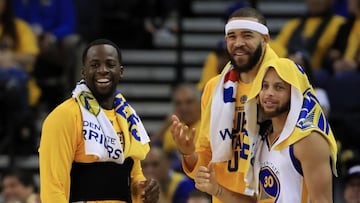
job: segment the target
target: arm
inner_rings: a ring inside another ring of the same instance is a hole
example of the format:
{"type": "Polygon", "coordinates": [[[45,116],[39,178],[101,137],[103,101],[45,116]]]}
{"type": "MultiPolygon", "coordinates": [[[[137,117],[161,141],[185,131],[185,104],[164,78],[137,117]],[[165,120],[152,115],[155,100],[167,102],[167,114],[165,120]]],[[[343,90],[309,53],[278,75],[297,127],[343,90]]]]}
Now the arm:
{"type": "MultiPolygon", "coordinates": [[[[210,146],[206,147],[202,146],[200,147],[196,147],[200,150],[195,151],[195,146],[194,139],[196,131],[194,128],[190,131],[187,126],[182,127],[182,125],[177,117],[175,115],[173,116],[172,135],[174,140],[176,144],[181,155],[182,164],[184,171],[189,177],[194,178],[196,171],[196,169],[200,166],[208,165],[209,161],[210,163],[211,155],[210,146]]],[[[202,142],[202,137],[199,137],[198,142],[202,142]]]]}
{"type": "Polygon", "coordinates": [[[255,203],[256,201],[255,197],[252,197],[233,192],[223,187],[216,182],[215,177],[215,172],[213,168],[213,163],[210,163],[208,168],[204,166],[200,166],[196,176],[195,179],[195,187],[200,190],[214,196],[223,202],[232,203],[255,203]]]}
{"type": "Polygon", "coordinates": [[[12,56],[14,61],[25,67],[33,65],[35,61],[37,54],[38,56],[39,50],[35,34],[32,31],[29,25],[25,22],[20,20],[16,20],[17,31],[19,34],[18,33],[19,39],[19,45],[16,50],[15,54],[12,56]]]}
{"type": "MultiPolygon", "coordinates": [[[[206,129],[202,126],[209,126],[204,124],[206,121],[206,119],[201,119],[200,129],[193,129],[190,131],[186,125],[183,129],[177,117],[173,115],[172,135],[175,142],[176,143],[181,154],[183,154],[182,158],[182,162],[183,168],[186,174],[192,178],[195,176],[196,170],[199,166],[207,166],[211,159],[212,155],[208,132],[209,132],[209,129],[206,129]],[[195,146],[194,139],[196,132],[195,130],[199,130],[199,134],[195,146]]],[[[220,78],[220,74],[210,80],[206,85],[203,92],[201,99],[201,118],[209,117],[209,111],[206,111],[206,109],[218,79],[220,78]]]]}
{"type": "Polygon", "coordinates": [[[280,31],[278,35],[276,36],[275,41],[277,44],[282,46],[286,48],[288,44],[289,40],[292,35],[293,32],[299,24],[300,23],[300,19],[293,19],[286,23],[280,31]]]}
{"type": "Polygon", "coordinates": [[[191,171],[193,170],[195,166],[198,159],[197,155],[195,151],[195,145],[194,141],[196,130],[197,129],[192,128],[190,132],[189,128],[186,125],[183,127],[179,119],[176,115],[173,115],[172,118],[173,124],[172,122],[172,127],[171,132],[174,140],[177,146],[179,151],[182,156],[182,160],[184,167],[191,171]]]}
{"type": "Polygon", "coordinates": [[[43,203],[57,202],[58,203],[69,203],[70,183],[70,172],[77,145],[76,136],[81,137],[81,130],[78,131],[75,125],[77,124],[81,127],[81,121],[75,122],[76,116],[63,108],[58,108],[51,112],[44,122],[42,130],[39,152],[40,168],[40,187],[41,199],[43,203]]]}
{"type": "Polygon", "coordinates": [[[131,172],[131,178],[133,183],[131,187],[132,187],[133,202],[135,203],[139,202],[148,203],[157,202],[159,198],[160,191],[160,187],[158,182],[156,180],[152,179],[146,179],[143,174],[142,171],[140,160],[134,160],[134,164],[133,168],[131,172]]]}
{"type": "Polygon", "coordinates": [[[325,139],[322,135],[316,132],[312,132],[311,134],[298,142],[294,144],[294,154],[296,158],[300,161],[303,173],[304,180],[310,196],[310,201],[313,203],[328,203],[332,202],[332,174],[330,160],[330,149],[329,145],[325,139]]]}
{"type": "Polygon", "coordinates": [[[71,34],[74,34],[75,26],[75,17],[73,1],[69,0],[63,0],[55,2],[60,2],[56,4],[58,5],[53,5],[53,11],[55,12],[53,18],[57,18],[57,23],[58,23],[56,27],[52,28],[52,30],[48,30],[58,39],[61,39],[71,34]],[[60,13],[56,13],[56,9],[60,11],[60,13]]]}

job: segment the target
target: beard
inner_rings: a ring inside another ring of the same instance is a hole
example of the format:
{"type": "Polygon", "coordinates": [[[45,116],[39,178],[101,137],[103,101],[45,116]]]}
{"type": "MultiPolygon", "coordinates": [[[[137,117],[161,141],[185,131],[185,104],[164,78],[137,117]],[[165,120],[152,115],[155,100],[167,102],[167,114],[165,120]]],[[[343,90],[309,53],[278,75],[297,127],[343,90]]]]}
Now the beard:
{"type": "Polygon", "coordinates": [[[228,49],[227,52],[228,56],[229,56],[232,66],[233,64],[234,69],[240,73],[244,72],[248,72],[254,68],[258,63],[262,55],[262,47],[260,42],[259,44],[254,52],[255,53],[250,54],[249,60],[246,64],[240,65],[238,65],[236,61],[235,62],[233,55],[229,53],[228,49]]]}
{"type": "Polygon", "coordinates": [[[290,109],[290,100],[288,100],[285,104],[278,107],[273,111],[265,111],[265,110],[261,104],[260,107],[260,111],[265,119],[270,119],[278,116],[284,113],[289,111],[290,109]]]}
{"type": "Polygon", "coordinates": [[[87,83],[88,88],[90,89],[93,95],[99,103],[108,99],[112,98],[114,96],[116,89],[116,85],[112,84],[114,85],[110,86],[107,90],[104,91],[103,89],[102,91],[97,89],[97,86],[93,83],[87,83]]]}

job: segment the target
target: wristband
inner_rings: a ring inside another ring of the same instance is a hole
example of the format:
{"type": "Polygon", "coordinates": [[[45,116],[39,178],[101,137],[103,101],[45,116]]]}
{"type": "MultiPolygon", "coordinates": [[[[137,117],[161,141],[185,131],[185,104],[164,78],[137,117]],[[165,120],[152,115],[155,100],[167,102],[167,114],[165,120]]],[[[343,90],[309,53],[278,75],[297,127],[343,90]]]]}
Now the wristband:
{"type": "Polygon", "coordinates": [[[182,153],[179,149],[179,153],[180,153],[182,157],[186,158],[187,157],[191,157],[193,153],[189,154],[182,153]]]}

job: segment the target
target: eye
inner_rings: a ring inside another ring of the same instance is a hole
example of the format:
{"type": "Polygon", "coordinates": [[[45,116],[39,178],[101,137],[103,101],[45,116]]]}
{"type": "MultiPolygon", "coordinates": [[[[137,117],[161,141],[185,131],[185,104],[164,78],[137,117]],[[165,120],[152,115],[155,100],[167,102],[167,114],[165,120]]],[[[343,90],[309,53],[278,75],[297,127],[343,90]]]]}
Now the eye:
{"type": "Polygon", "coordinates": [[[235,40],[235,35],[228,35],[228,39],[231,40],[235,40]]]}
{"type": "Polygon", "coordinates": [[[246,34],[245,33],[244,38],[249,39],[251,39],[253,37],[252,34],[248,34],[250,33],[246,34]]]}
{"type": "Polygon", "coordinates": [[[268,84],[266,83],[262,83],[262,88],[261,89],[263,90],[268,89],[268,84]]]}
{"type": "Polygon", "coordinates": [[[275,89],[279,91],[285,89],[285,87],[281,85],[277,85],[276,84],[275,89]]]}
{"type": "Polygon", "coordinates": [[[111,69],[116,67],[117,65],[115,61],[108,61],[106,64],[108,68],[112,68],[111,69]]]}
{"type": "Polygon", "coordinates": [[[99,67],[99,63],[90,63],[90,67],[92,68],[96,68],[99,67]]]}

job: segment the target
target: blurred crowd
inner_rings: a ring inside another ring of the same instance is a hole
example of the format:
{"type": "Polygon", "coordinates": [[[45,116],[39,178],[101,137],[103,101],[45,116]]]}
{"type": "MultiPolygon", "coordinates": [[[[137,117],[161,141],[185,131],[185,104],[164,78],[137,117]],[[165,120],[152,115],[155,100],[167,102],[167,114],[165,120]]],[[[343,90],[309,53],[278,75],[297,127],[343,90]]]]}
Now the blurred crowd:
{"type": "MultiPolygon", "coordinates": [[[[176,34],[180,28],[177,20],[183,16],[192,17],[191,0],[180,1],[174,0],[121,1],[117,0],[0,0],[0,106],[2,114],[0,121],[0,154],[15,155],[37,154],[39,134],[35,121],[41,117],[41,113],[47,113],[69,96],[80,74],[79,55],[84,44],[97,38],[109,38],[123,49],[154,49],[153,36],[161,34],[176,34]]],[[[276,36],[272,36],[271,46],[279,56],[291,58],[304,68],[316,90],[319,101],[327,115],[338,142],[340,178],[344,199],[349,203],[352,196],[360,195],[359,187],[360,165],[354,161],[360,158],[360,91],[356,88],[360,87],[360,0],[305,0],[307,12],[287,22],[276,36]]],[[[195,189],[193,181],[184,175],[178,153],[170,132],[171,119],[167,116],[157,132],[152,132],[152,148],[142,166],[145,175],[159,180],[161,187],[160,202],[186,202],[190,203],[211,201],[209,196],[195,189]]],[[[182,83],[174,88],[171,99],[173,110],[169,115],[176,114],[185,125],[197,128],[200,124],[200,97],[202,90],[209,79],[220,73],[229,59],[226,50],[226,43],[219,41],[216,47],[209,52],[202,69],[202,74],[197,83],[182,83]]],[[[20,170],[9,170],[1,173],[1,186],[4,202],[38,203],[37,188],[32,176],[20,170]]],[[[238,7],[247,6],[246,2],[239,1],[224,13],[224,18],[238,7]]]]}

